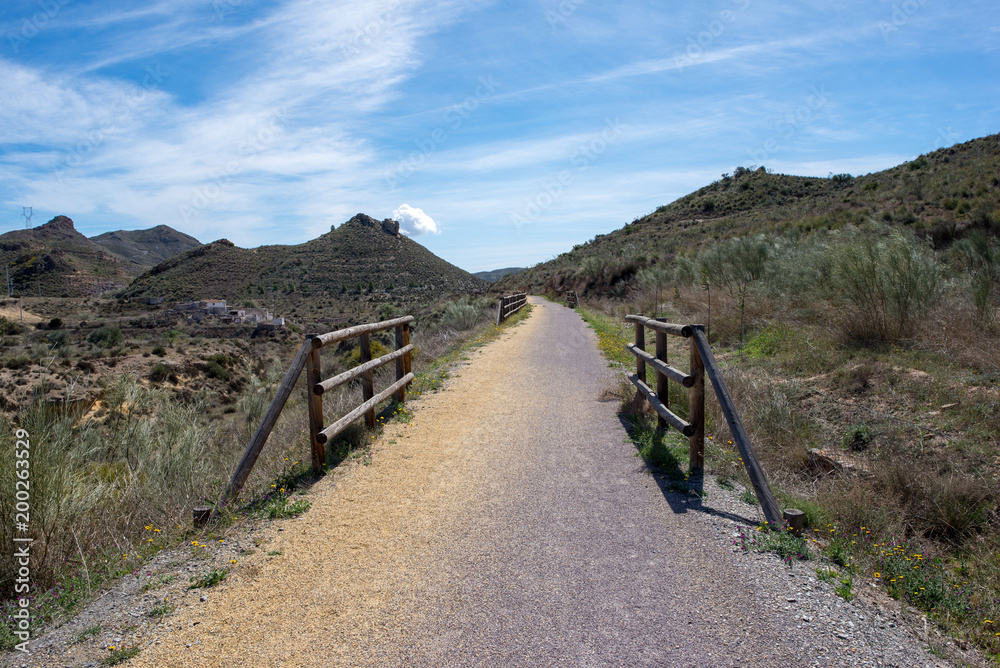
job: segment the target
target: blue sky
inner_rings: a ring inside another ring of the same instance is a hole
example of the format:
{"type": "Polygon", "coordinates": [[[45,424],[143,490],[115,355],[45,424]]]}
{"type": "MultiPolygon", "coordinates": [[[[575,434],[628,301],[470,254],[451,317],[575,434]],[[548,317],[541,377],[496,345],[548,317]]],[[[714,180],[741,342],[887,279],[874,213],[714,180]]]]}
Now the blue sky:
{"type": "Polygon", "coordinates": [[[469,271],[538,263],[709,183],[738,166],[764,165],[776,172],[820,176],[877,171],[951,144],[1000,131],[1000,7],[993,0],[785,1],[740,0],[610,3],[593,0],[457,1],[390,0],[379,2],[224,0],[4,0],[0,16],[0,232],[23,227],[22,206],[34,206],[34,226],[60,214],[69,215],[85,235],[166,224],[206,242],[225,237],[241,246],[306,242],[361,211],[380,219],[396,215],[420,244],[469,271]]]}

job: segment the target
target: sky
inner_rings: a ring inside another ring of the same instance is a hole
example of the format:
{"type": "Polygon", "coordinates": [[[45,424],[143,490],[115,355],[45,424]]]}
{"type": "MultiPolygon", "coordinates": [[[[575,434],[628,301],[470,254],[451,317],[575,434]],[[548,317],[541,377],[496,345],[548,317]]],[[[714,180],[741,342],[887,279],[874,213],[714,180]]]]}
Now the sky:
{"type": "Polygon", "coordinates": [[[166,224],[203,242],[226,238],[242,247],[305,243],[361,212],[379,219],[394,217],[408,235],[441,257],[471,272],[539,263],[654,210],[743,166],[809,176],[879,171],[944,146],[1000,132],[1000,10],[995,0],[794,0],[747,0],[599,2],[595,0],[431,1],[243,0],[5,0],[0,7],[0,233],[25,227],[24,206],[32,206],[31,226],[67,214],[85,235],[166,224]]]}

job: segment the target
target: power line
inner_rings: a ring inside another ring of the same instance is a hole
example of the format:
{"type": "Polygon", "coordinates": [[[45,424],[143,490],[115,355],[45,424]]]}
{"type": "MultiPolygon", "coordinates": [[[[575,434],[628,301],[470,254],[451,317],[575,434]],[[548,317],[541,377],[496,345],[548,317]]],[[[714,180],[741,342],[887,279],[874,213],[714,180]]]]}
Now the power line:
{"type": "Polygon", "coordinates": [[[31,220],[33,216],[33,207],[22,207],[23,211],[22,215],[25,219],[25,229],[31,228],[31,220]]]}

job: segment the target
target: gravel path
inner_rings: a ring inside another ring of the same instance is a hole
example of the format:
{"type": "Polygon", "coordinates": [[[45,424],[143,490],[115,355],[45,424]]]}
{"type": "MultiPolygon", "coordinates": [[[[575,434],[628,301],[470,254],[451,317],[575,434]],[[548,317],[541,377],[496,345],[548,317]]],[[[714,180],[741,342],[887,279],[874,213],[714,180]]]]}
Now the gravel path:
{"type": "Polygon", "coordinates": [[[223,584],[206,591],[206,600],[177,611],[144,640],[144,649],[128,666],[178,666],[721,666],[944,665],[903,629],[901,613],[837,599],[828,585],[816,582],[814,564],[788,569],[771,555],[743,555],[732,548],[732,534],[755,509],[712,505],[730,497],[712,487],[705,505],[663,492],[636,454],[615,414],[617,404],[598,400],[610,372],[597,351],[596,338],[574,311],[534,298],[535,312],[501,339],[475,352],[443,391],[415,402],[414,425],[391,424],[385,429],[370,465],[343,466],[314,487],[310,512],[266,529],[261,550],[242,560],[223,584]]]}

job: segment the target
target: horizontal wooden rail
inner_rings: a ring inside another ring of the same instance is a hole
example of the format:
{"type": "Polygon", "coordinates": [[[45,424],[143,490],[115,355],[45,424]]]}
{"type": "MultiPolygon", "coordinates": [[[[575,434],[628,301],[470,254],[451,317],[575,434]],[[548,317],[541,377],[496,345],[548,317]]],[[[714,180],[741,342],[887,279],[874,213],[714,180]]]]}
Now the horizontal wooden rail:
{"type": "Polygon", "coordinates": [[[668,409],[659,399],[650,387],[634,374],[631,374],[629,379],[645,397],[655,411],[661,417],[669,424],[680,432],[685,436],[690,437],[694,435],[696,430],[695,426],[685,421],[668,409]]]}
{"type": "Polygon", "coordinates": [[[627,344],[626,347],[634,356],[641,359],[655,370],[663,374],[687,388],[692,388],[695,382],[695,377],[670,366],[659,360],[652,354],[638,348],[633,344],[627,344]]]}
{"type": "Polygon", "coordinates": [[[361,325],[316,336],[312,339],[312,344],[314,348],[321,348],[331,344],[359,336],[363,334],[370,334],[374,333],[402,325],[414,322],[414,316],[406,316],[382,322],[361,325]]]}
{"type": "Polygon", "coordinates": [[[337,375],[313,386],[312,390],[314,394],[321,395],[345,383],[355,379],[367,372],[376,369],[405,355],[412,352],[415,349],[415,345],[410,344],[404,347],[337,375]]]}
{"type": "Polygon", "coordinates": [[[317,441],[324,444],[341,432],[351,423],[367,412],[373,410],[376,406],[398,390],[411,382],[414,378],[413,373],[409,373],[385,390],[365,402],[330,426],[319,432],[316,436],[317,441]]]}
{"type": "Polygon", "coordinates": [[[626,315],[625,320],[654,330],[660,332],[680,337],[689,338],[692,334],[692,325],[683,325],[668,323],[642,316],[632,315],[626,315]]]}

